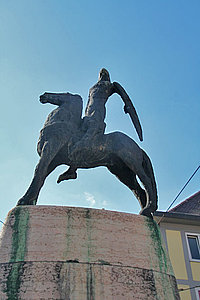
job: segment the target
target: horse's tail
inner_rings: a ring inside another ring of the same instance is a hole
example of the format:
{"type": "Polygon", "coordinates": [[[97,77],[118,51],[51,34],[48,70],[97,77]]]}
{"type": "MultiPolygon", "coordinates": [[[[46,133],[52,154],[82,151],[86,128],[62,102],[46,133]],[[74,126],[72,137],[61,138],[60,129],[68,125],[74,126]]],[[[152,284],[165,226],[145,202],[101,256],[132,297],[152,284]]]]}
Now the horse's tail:
{"type": "Polygon", "coordinates": [[[156,201],[156,207],[157,205],[157,198],[158,200],[157,191],[156,182],[153,169],[151,161],[147,154],[146,154],[144,150],[142,150],[143,154],[143,160],[142,165],[145,172],[148,177],[150,178],[153,192],[154,194],[154,198],[156,201]]]}

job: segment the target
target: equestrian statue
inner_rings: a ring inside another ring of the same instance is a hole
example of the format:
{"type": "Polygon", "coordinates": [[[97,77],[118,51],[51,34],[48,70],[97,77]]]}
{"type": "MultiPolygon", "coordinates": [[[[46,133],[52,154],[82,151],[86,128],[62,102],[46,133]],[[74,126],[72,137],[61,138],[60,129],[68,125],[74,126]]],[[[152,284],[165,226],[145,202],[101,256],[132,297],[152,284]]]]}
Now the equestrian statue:
{"type": "Polygon", "coordinates": [[[17,205],[36,205],[39,193],[47,176],[58,166],[63,164],[69,166],[68,170],[59,176],[57,182],[77,178],[77,169],[80,168],[86,169],[100,166],[104,166],[132,191],[138,200],[141,206],[140,214],[151,217],[157,208],[157,191],[155,179],[151,161],[145,152],[128,136],[120,132],[113,132],[105,135],[105,127],[106,103],[108,99],[112,94],[117,93],[122,99],[124,103],[124,111],[129,114],[140,140],[143,140],[142,130],[138,116],[134,107],[128,95],[122,86],[116,82],[111,83],[109,72],[105,69],[101,69],[99,75],[98,82],[90,89],[88,101],[85,112],[85,116],[82,118],[83,101],[80,95],[68,93],[45,93],[39,97],[42,104],[48,103],[57,105],[57,108],[50,113],[40,133],[37,149],[40,159],[35,171],[32,181],[25,195],[18,201],[17,205]],[[138,177],[144,187],[142,187],[136,178],[138,177]]]}

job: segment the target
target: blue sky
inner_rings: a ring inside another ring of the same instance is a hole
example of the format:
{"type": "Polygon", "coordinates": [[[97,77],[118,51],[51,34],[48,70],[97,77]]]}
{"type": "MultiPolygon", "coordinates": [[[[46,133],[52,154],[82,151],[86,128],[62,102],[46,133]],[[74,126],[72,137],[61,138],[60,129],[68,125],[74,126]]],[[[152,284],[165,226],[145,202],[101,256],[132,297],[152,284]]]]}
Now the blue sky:
{"type": "MultiPolygon", "coordinates": [[[[199,16],[200,2],[196,0],[190,1],[169,0],[165,1],[152,0],[106,1],[37,0],[31,1],[16,0],[0,1],[0,78],[1,102],[0,135],[1,139],[0,156],[0,204],[0,219],[4,220],[9,210],[15,206],[17,201],[25,192],[28,187],[39,158],[36,151],[36,145],[39,133],[48,114],[54,108],[51,104],[43,105],[38,102],[39,95],[46,91],[79,93],[83,98],[85,108],[89,89],[97,80],[99,71],[103,66],[109,70],[112,81],[118,81],[126,90],[135,105],[143,127],[144,142],[140,143],[128,116],[123,113],[123,103],[117,95],[112,96],[107,104],[107,132],[121,131],[132,137],[150,156],[153,164],[158,186],[159,200],[159,210],[166,210],[170,203],[199,164],[200,159],[199,120],[200,111],[199,90],[200,66],[200,21],[199,16]]],[[[56,184],[56,179],[66,167],[59,167],[47,180],[40,194],[38,205],[49,205],[83,206],[138,213],[140,209],[136,199],[128,189],[103,167],[90,170],[78,170],[78,180],[56,184]]],[[[179,199],[177,203],[199,190],[199,171],[179,199]]]]}

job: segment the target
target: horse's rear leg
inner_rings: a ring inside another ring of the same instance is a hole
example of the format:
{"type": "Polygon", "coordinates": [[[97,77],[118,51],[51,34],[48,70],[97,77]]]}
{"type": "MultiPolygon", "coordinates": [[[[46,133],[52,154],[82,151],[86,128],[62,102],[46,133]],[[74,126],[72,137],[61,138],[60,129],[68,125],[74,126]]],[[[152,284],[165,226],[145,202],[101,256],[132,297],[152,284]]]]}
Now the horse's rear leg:
{"type": "Polygon", "coordinates": [[[55,169],[57,165],[53,162],[53,159],[57,151],[52,151],[51,143],[47,142],[46,141],[43,147],[41,157],[37,166],[36,165],[34,176],[32,181],[27,191],[23,197],[18,201],[17,205],[36,205],[38,196],[41,189],[47,176],[55,169]]]}
{"type": "Polygon", "coordinates": [[[143,208],[147,205],[146,204],[147,200],[145,191],[141,187],[138,182],[136,178],[136,174],[124,163],[121,160],[116,162],[116,164],[111,166],[107,166],[108,170],[113,174],[124,184],[132,191],[139,202],[142,209],[143,208]]]}
{"type": "Polygon", "coordinates": [[[147,200],[146,205],[140,212],[141,215],[146,215],[144,216],[152,217],[152,213],[156,211],[157,209],[157,192],[153,187],[151,178],[146,175],[144,171],[140,170],[137,175],[144,186],[146,193],[147,200]]]}

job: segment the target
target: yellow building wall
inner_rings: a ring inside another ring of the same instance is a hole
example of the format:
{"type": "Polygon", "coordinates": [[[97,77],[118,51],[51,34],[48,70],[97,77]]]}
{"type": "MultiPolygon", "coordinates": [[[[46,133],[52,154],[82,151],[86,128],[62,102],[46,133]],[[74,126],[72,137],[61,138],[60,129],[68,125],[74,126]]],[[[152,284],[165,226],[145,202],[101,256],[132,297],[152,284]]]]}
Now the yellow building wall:
{"type": "Polygon", "coordinates": [[[200,281],[200,262],[191,262],[191,268],[192,272],[193,280],[198,281],[200,281]]]}
{"type": "Polygon", "coordinates": [[[168,249],[169,255],[172,265],[176,279],[182,279],[186,280],[188,279],[187,274],[185,263],[183,248],[182,244],[181,233],[178,231],[170,230],[166,230],[166,234],[168,249]]]}
{"type": "MultiPolygon", "coordinates": [[[[182,300],[190,300],[192,299],[191,296],[190,290],[185,290],[187,291],[181,291],[179,292],[180,298],[182,300]]],[[[178,289],[187,289],[190,287],[187,285],[178,285],[178,289]]]]}

